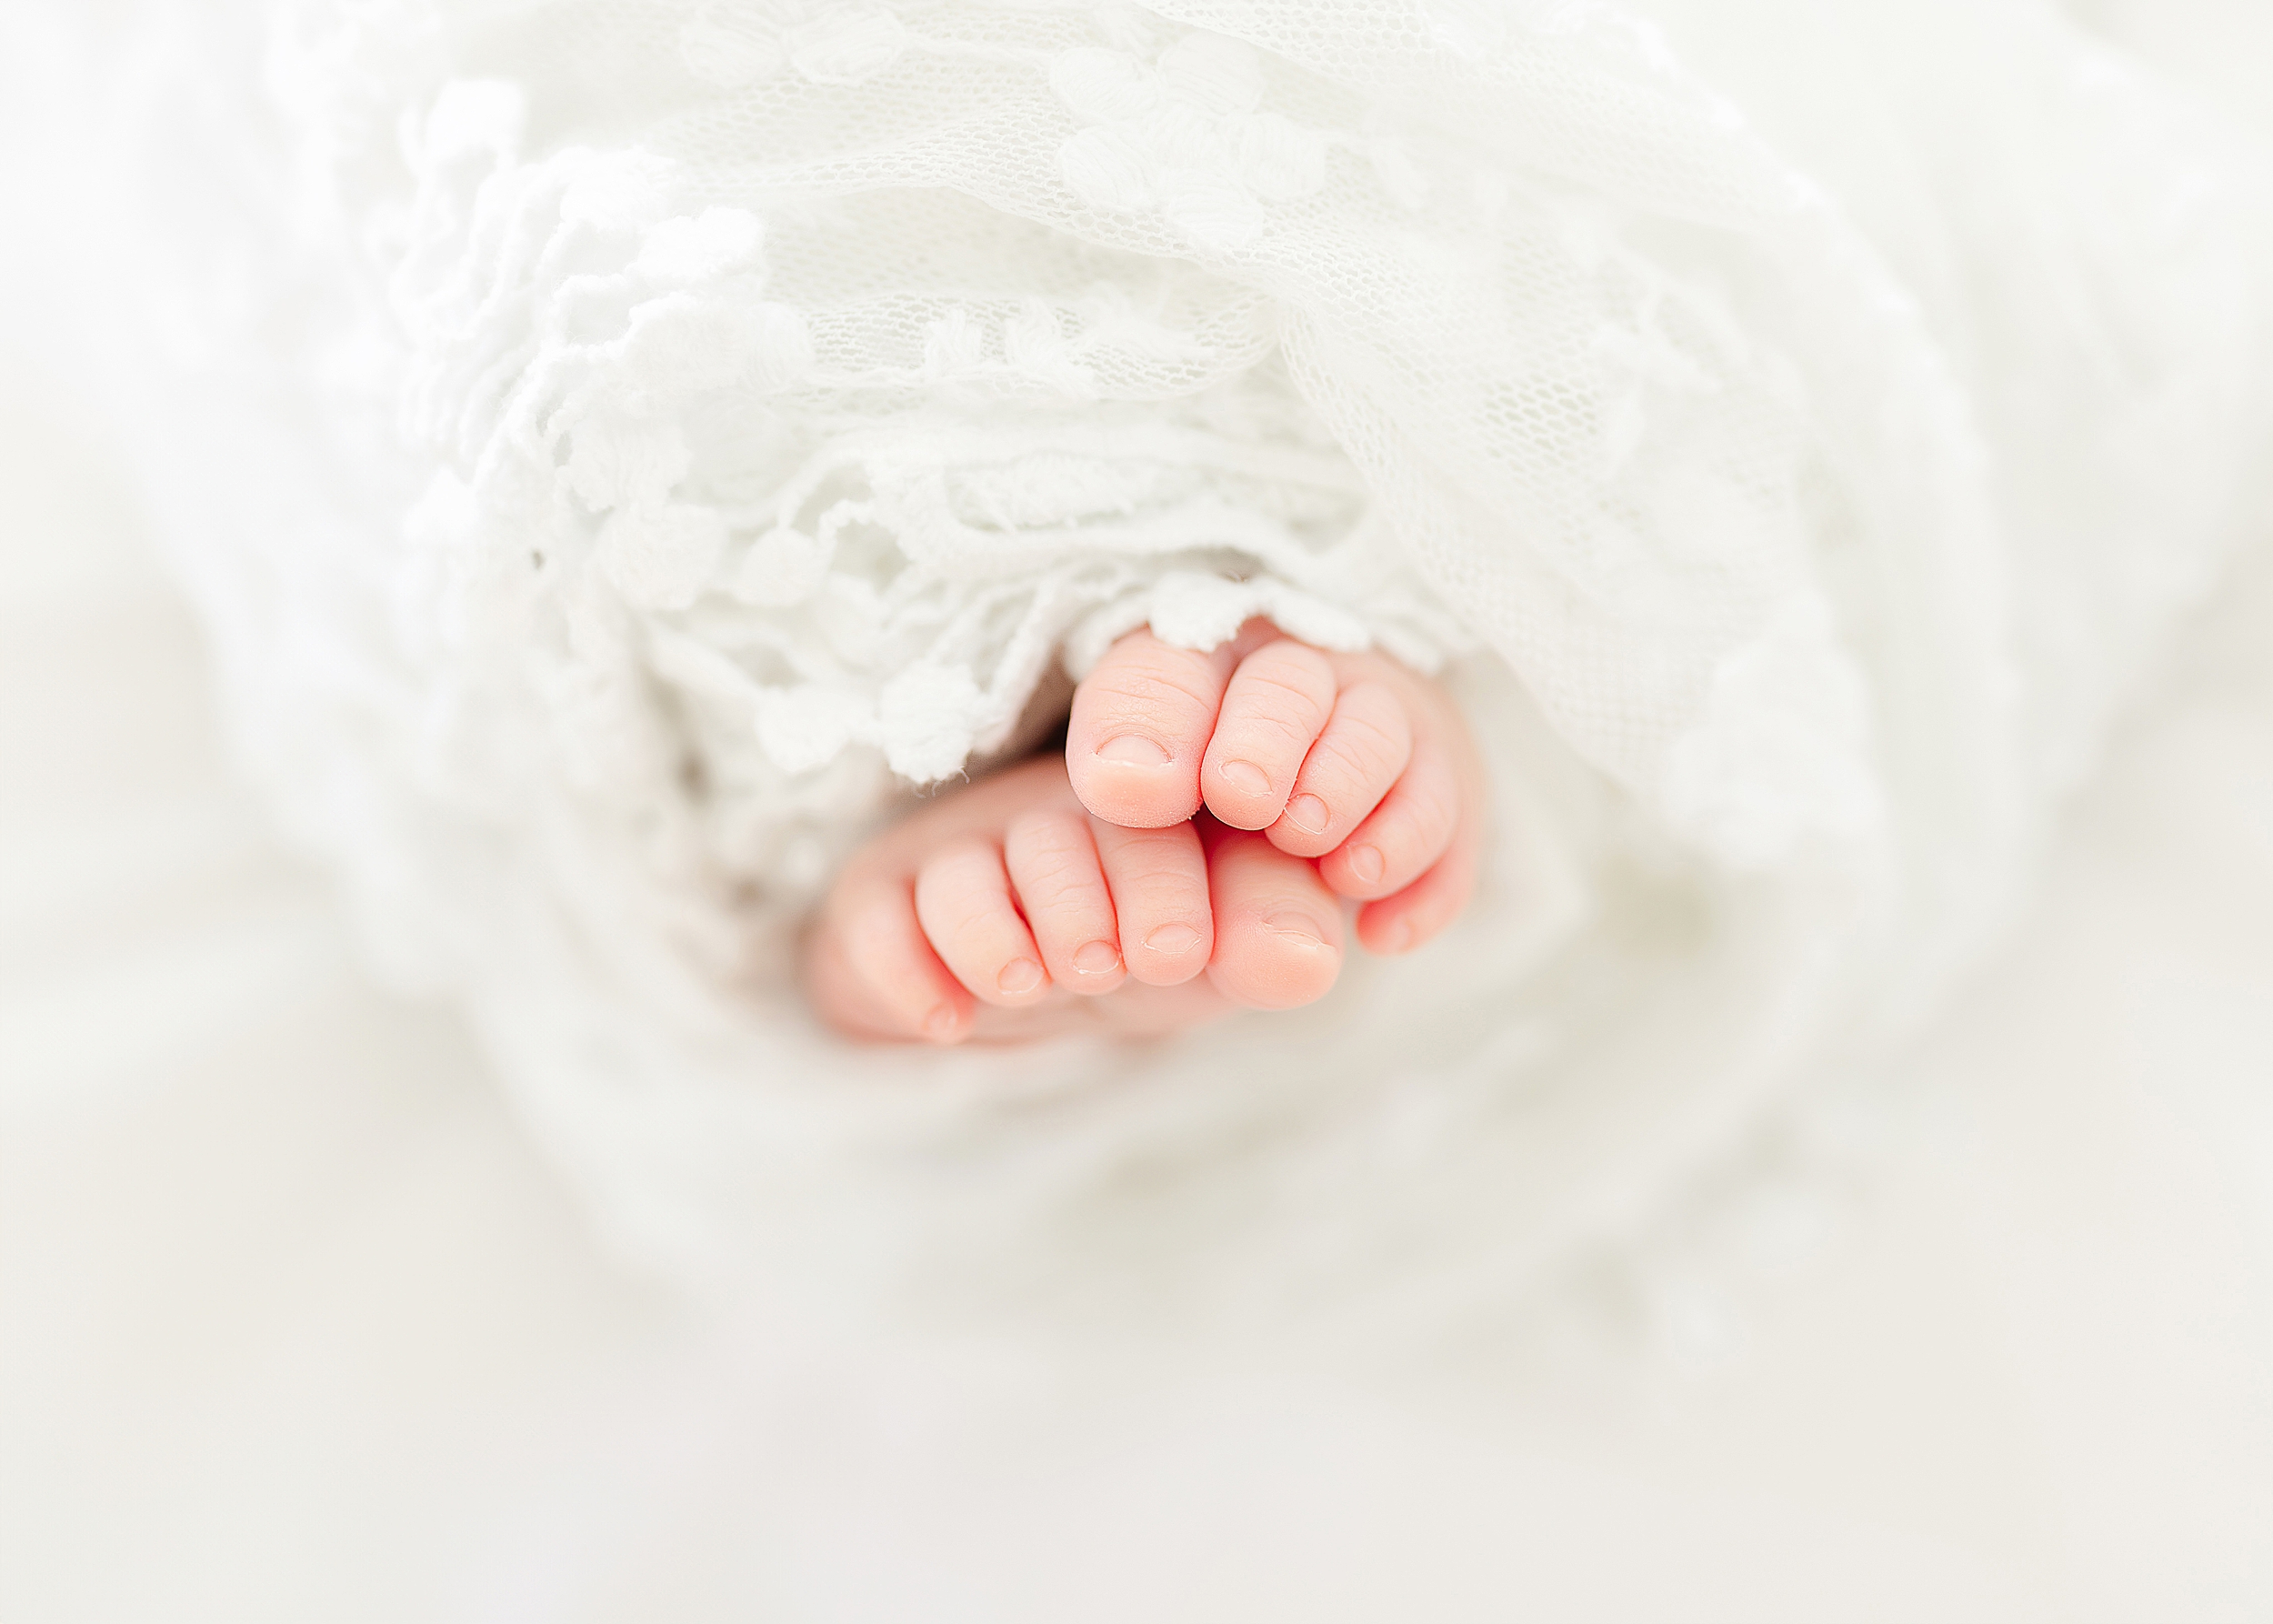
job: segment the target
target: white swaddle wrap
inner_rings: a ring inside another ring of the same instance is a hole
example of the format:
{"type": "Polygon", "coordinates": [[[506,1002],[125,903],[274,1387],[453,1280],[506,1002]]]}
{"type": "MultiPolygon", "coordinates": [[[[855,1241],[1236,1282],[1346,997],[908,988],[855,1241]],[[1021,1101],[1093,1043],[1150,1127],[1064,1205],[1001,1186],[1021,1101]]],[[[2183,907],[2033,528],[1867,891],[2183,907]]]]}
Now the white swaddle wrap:
{"type": "Polygon", "coordinates": [[[1636,1226],[1801,1086],[1865,1068],[1985,947],[2123,694],[2256,509],[2268,354],[2262,182],[2245,148],[2068,21],[2023,0],[1883,7],[1288,0],[1084,4],[763,0],[406,1],[153,22],[148,71],[113,77],[149,192],[129,276],[165,293],[135,373],[159,517],[211,626],[250,756],[295,828],[334,857],[398,968],[466,1002],[526,1113],[623,1245],[684,1275],[791,1300],[1199,1300],[1219,1314],[1328,1299],[1385,1315],[1503,1299],[1522,1278],[1636,1226]],[[794,932],[844,852],[908,797],[1017,745],[1109,638],[1138,624],[1202,647],[1260,613],[1311,641],[1444,666],[1495,765],[1500,835],[1483,896],[1447,938],[1405,961],[1357,965],[1327,1003],[1136,1049],[1067,1042],[1020,1053],[855,1049],[819,1030],[794,991],[794,932]]]}

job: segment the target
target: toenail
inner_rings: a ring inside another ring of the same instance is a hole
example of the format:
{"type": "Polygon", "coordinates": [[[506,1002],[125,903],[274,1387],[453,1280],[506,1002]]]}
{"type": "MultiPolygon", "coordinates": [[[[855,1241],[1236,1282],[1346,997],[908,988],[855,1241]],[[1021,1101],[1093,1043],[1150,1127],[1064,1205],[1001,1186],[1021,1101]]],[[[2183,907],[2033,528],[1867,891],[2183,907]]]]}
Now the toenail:
{"type": "Polygon", "coordinates": [[[1414,931],[1410,922],[1400,921],[1390,928],[1383,940],[1382,950],[1386,955],[1402,954],[1413,945],[1414,931]]]}
{"type": "Polygon", "coordinates": [[[1359,883],[1370,885],[1380,880],[1384,868],[1383,859],[1378,848],[1369,846],[1357,846],[1349,848],[1347,854],[1347,867],[1359,883]]]}
{"type": "Polygon", "coordinates": [[[1011,961],[998,973],[997,985],[1000,991],[1008,996],[1018,996],[1032,991],[1042,984],[1045,976],[1041,967],[1030,960],[1018,958],[1011,961]]]}
{"type": "Polygon", "coordinates": [[[1172,758],[1169,752],[1156,741],[1139,735],[1121,735],[1101,745],[1096,753],[1099,759],[1126,765],[1157,766],[1168,763],[1172,758]]]}
{"type": "Polygon", "coordinates": [[[1108,973],[1120,967],[1120,954],[1110,943],[1096,941],[1085,946],[1074,955],[1073,965],[1076,970],[1086,975],[1100,975],[1108,973]]]}
{"type": "Polygon", "coordinates": [[[957,1023],[956,1013],[951,1005],[943,1004],[934,1008],[926,1018],[922,1026],[923,1034],[933,1041],[946,1041],[953,1036],[957,1023]]]}
{"type": "Polygon", "coordinates": [[[1200,940],[1199,932],[1186,924],[1170,924],[1157,928],[1145,938],[1145,945],[1156,951],[1169,956],[1182,955],[1200,940]]]}
{"type": "Polygon", "coordinates": [[[1267,794],[1271,787],[1269,777],[1255,764],[1241,759],[1220,764],[1217,775],[1242,794],[1259,796],[1267,794]]]}
{"type": "Polygon", "coordinates": [[[1322,832],[1327,825],[1329,816],[1327,807],[1321,798],[1314,795],[1306,794],[1296,797],[1286,808],[1285,817],[1302,832],[1314,835],[1322,832]]]}
{"type": "Polygon", "coordinates": [[[1325,934],[1310,917],[1290,912],[1276,915],[1264,921],[1266,927],[1281,937],[1299,939],[1300,945],[1317,947],[1325,945],[1325,934]]]}

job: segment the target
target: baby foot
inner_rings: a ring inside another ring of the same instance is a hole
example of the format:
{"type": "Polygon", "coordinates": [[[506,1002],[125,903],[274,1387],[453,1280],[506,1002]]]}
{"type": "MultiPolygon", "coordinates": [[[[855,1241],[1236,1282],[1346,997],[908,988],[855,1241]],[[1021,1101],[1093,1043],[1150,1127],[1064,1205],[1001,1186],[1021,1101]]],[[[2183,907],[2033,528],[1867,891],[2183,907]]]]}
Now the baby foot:
{"type": "Polygon", "coordinates": [[[1055,751],[925,805],[857,852],[834,883],[806,947],[807,992],[821,1017],[847,1035],[891,1039],[1018,1041],[1085,1028],[1133,1036],[1171,1031],[1239,1007],[1284,1008],[1312,1001],[1331,987],[1340,968],[1341,908],[1310,864],[1209,817],[1136,829],[1090,817],[1076,797],[1055,751]]]}
{"type": "Polygon", "coordinates": [[[1075,691],[1066,753],[1070,780],[1083,805],[1100,819],[1134,829],[1176,826],[1202,809],[1232,828],[1260,831],[1274,850],[1316,860],[1324,885],[1365,905],[1357,915],[1357,937],[1374,953],[1397,953],[1423,943],[1459,914],[1474,887],[1483,820],[1484,773],[1457,708],[1437,686],[1381,655],[1326,653],[1252,621],[1234,642],[1206,655],[1169,647],[1142,629],[1121,639],[1075,691]]]}

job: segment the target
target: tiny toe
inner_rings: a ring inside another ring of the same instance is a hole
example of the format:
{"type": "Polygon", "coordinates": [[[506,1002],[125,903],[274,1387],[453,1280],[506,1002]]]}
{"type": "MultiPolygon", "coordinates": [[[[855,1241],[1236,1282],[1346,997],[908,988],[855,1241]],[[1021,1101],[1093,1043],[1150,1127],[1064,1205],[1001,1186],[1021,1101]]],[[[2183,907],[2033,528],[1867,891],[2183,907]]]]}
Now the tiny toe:
{"type": "Polygon", "coordinates": [[[1369,678],[1354,684],[1337,696],[1330,717],[1303,762],[1283,811],[1267,831],[1274,845],[1296,857],[1317,857],[1335,850],[1382,800],[1409,765],[1415,748],[1412,724],[1404,700],[1385,684],[1369,678]]]}
{"type": "Polygon", "coordinates": [[[1445,855],[1418,879],[1393,896],[1367,903],[1357,912],[1357,937],[1369,952],[1385,957],[1412,950],[1433,937],[1460,914],[1472,896],[1477,877],[1481,818],[1466,818],[1445,855]]]}
{"type": "Polygon", "coordinates": [[[1207,967],[1214,941],[1207,864],[1197,832],[1189,822],[1161,829],[1128,829],[1099,820],[1091,828],[1116,916],[1121,956],[1130,977],[1151,987],[1176,986],[1193,978],[1207,967]]]}
{"type": "Polygon", "coordinates": [[[1343,925],[1340,904],[1318,879],[1315,864],[1282,852],[1257,834],[1226,830],[1212,845],[1209,854],[1209,882],[1216,925],[1216,947],[1209,967],[1209,978],[1227,997],[1251,1008],[1285,1009],[1314,1002],[1333,987],[1341,965],[1343,925]]]}
{"type": "Polygon", "coordinates": [[[1416,882],[1444,856],[1463,817],[1460,781],[1448,757],[1432,745],[1424,745],[1378,807],[1337,847],[1317,863],[1324,882],[1340,895],[1362,901],[1388,897],[1416,882]]]}
{"type": "Polygon", "coordinates": [[[1267,827],[1279,817],[1304,760],[1333,711],[1337,684],[1332,662],[1319,650],[1289,638],[1278,638],[1246,657],[1229,679],[1207,750],[1201,783],[1208,810],[1228,827],[1249,830],[1267,827]]]}
{"type": "Polygon", "coordinates": [[[1005,860],[1020,905],[1052,980],[1076,994],[1094,995],[1111,991],[1125,980],[1116,917],[1086,816],[1074,809],[1023,815],[1012,822],[1006,834],[1005,860]]]}
{"type": "Polygon", "coordinates": [[[1209,655],[1169,647],[1145,630],[1122,637],[1076,689],[1067,731],[1066,767],[1074,790],[1092,814],[1125,827],[1159,829],[1189,818],[1201,804],[1200,768],[1233,658],[1228,647],[1209,655]]]}
{"type": "Polygon", "coordinates": [[[912,887],[905,879],[879,879],[833,900],[811,971],[815,1001],[836,1027],[858,1035],[953,1044],[968,1036],[974,1021],[973,999],[932,948],[918,921],[912,887]]]}
{"type": "Polygon", "coordinates": [[[915,883],[916,915],[941,960],[965,987],[982,1002],[1000,1007],[1021,1007],[1039,1000],[1050,985],[1041,955],[1013,902],[1002,852],[991,842],[975,836],[948,842],[925,862],[915,883]]]}

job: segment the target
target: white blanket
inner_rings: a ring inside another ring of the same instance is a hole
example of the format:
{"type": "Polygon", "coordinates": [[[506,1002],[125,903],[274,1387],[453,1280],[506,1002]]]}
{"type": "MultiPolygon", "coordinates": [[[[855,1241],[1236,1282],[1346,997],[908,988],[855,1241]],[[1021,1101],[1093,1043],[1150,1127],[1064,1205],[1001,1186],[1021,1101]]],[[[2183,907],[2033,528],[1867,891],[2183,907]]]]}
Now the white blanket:
{"type": "MultiPolygon", "coordinates": [[[[2067,17],[2019,0],[1869,13],[1784,5],[845,4],[300,5],[187,18],[158,6],[23,99],[95,159],[50,240],[84,317],[118,338],[109,388],[176,562],[213,630],[245,750],[296,831],[333,857],[396,967],[466,1002],[534,1128],[624,1245],[676,1271],[784,1305],[1028,1305],[1156,1321],[1170,1300],[1220,1317],[1329,1309],[1402,1328],[1508,1298],[1521,1282],[1633,1237],[1718,1160],[1820,1153],[1811,1104],[1867,1074],[1991,940],[2118,704],[2261,502],[2268,347],[2265,175],[2249,140],[2067,17]],[[1446,666],[1495,762],[1501,829],[1491,883],[1460,929],[1411,961],[1361,968],[1324,1005],[1147,1049],[941,1056],[846,1048],[805,1018],[789,980],[795,926],[840,854],[911,794],[1015,747],[1051,699],[1046,678],[1135,623],[1204,646],[1260,611],[1301,635],[1446,666]]],[[[2267,59],[2268,25],[2228,20],[2228,57],[2267,59]]],[[[95,34],[43,15],[57,55],[95,34]]]]}

